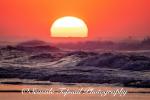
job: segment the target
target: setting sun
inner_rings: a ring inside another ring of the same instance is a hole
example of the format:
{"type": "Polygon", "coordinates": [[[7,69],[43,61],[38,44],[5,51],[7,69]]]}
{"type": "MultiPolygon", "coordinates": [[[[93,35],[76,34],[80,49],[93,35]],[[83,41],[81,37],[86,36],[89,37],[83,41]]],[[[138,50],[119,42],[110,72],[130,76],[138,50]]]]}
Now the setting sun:
{"type": "Polygon", "coordinates": [[[52,24],[51,31],[51,36],[54,37],[88,37],[88,30],[87,26],[84,21],[80,19],[75,17],[67,16],[68,17],[63,17],[58,19],[52,24]]]}

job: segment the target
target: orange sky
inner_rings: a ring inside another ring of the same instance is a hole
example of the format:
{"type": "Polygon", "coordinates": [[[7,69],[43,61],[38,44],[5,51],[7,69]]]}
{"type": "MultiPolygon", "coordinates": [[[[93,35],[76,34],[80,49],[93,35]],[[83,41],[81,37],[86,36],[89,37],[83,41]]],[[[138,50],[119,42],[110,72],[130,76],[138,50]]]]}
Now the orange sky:
{"type": "Polygon", "coordinates": [[[54,39],[50,37],[50,28],[55,19],[65,16],[74,16],[78,17],[82,19],[86,22],[89,29],[89,35],[88,39],[98,39],[96,38],[105,39],[114,39],[125,38],[129,36],[136,36],[136,38],[142,37],[150,35],[150,0],[0,0],[0,40],[5,41],[17,41],[34,39],[38,39],[47,41],[56,40],[60,40],[58,39],[54,39]]]}

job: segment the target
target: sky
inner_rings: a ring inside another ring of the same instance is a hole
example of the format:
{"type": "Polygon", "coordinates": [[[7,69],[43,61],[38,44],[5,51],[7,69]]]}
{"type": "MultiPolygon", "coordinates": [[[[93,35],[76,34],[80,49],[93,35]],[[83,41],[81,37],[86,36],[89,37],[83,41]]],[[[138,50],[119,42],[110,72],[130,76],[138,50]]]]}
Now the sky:
{"type": "Polygon", "coordinates": [[[125,38],[131,36],[134,38],[142,38],[146,36],[150,36],[150,0],[0,0],[0,41],[21,41],[35,39],[43,40],[48,41],[56,41],[63,42],[66,40],[72,41],[77,39],[67,38],[63,39],[59,38],[55,38],[51,37],[50,33],[50,29],[53,22],[57,19],[61,17],[68,16],[74,16],[80,18],[85,21],[88,27],[89,32],[87,33],[89,34],[88,38],[84,39],[84,38],[78,40],[89,40],[100,39],[117,40],[125,38]]]}

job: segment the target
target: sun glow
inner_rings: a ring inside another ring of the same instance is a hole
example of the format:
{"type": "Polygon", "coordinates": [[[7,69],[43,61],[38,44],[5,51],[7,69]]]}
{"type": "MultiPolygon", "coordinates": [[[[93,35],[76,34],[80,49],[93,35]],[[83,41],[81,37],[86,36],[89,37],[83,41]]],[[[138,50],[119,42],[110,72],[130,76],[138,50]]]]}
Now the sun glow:
{"type": "Polygon", "coordinates": [[[54,37],[88,37],[88,30],[87,26],[84,21],[80,19],[75,17],[67,16],[68,17],[63,17],[58,19],[52,24],[51,31],[51,36],[54,37]]]}

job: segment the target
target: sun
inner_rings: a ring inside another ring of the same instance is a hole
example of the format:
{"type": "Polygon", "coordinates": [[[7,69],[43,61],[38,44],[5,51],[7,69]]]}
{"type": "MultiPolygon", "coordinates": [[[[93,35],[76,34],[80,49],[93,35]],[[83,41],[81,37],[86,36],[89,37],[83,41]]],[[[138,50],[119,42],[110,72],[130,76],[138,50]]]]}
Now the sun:
{"type": "Polygon", "coordinates": [[[51,37],[82,37],[80,38],[84,37],[88,37],[88,28],[84,21],[82,19],[75,17],[69,16],[65,16],[67,17],[63,17],[56,20],[52,25],[50,30],[51,32],[51,37]]]}

